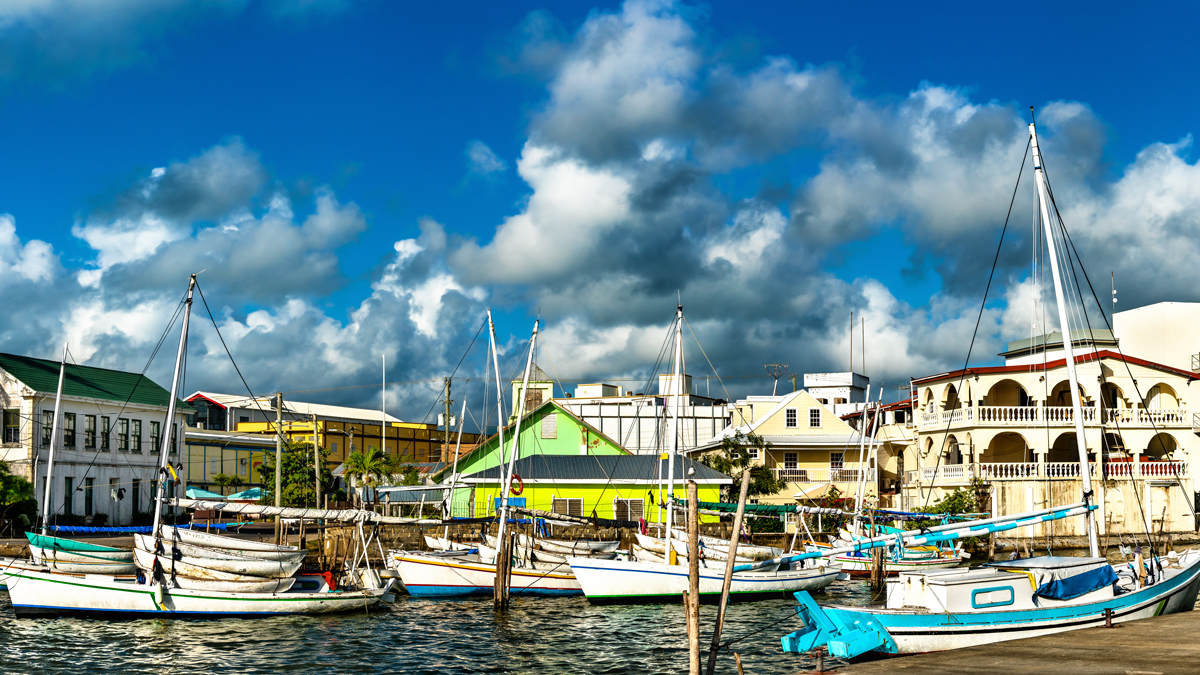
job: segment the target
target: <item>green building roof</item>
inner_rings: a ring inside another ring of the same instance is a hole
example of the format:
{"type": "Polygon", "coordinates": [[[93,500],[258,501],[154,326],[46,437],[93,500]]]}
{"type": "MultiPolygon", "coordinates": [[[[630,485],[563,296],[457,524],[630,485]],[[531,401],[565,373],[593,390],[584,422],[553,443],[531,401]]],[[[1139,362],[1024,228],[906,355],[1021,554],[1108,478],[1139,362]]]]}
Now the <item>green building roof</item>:
{"type": "MultiPolygon", "coordinates": [[[[143,375],[122,371],[86,366],[67,364],[64,381],[63,392],[65,396],[89,398],[125,403],[167,407],[169,402],[170,392],[143,375]]],[[[25,356],[0,353],[0,368],[34,390],[52,395],[56,392],[60,367],[58,362],[25,356]]],[[[195,410],[184,401],[177,401],[177,411],[188,413],[195,410]]]]}

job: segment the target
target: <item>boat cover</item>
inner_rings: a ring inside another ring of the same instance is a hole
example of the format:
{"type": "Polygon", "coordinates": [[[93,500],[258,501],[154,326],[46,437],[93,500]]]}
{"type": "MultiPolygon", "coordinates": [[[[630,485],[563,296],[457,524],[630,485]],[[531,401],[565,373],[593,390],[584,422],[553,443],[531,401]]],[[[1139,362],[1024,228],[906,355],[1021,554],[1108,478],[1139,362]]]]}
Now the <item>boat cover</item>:
{"type": "Polygon", "coordinates": [[[1103,558],[1085,558],[1054,556],[1049,556],[999,562],[988,564],[1004,571],[1026,574],[1035,588],[1035,595],[1055,600],[1069,600],[1110,585],[1116,581],[1117,577],[1111,565],[1103,558]]]}

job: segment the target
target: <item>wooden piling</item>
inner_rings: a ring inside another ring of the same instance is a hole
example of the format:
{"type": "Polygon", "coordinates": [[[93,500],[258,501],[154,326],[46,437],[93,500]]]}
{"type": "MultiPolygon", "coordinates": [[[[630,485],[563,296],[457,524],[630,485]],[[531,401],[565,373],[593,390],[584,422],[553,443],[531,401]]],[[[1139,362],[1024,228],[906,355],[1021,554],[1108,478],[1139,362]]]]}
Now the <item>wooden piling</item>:
{"type": "Polygon", "coordinates": [[[495,609],[499,610],[506,609],[508,605],[511,568],[511,560],[515,535],[507,533],[505,537],[497,542],[498,549],[495,561],[496,568],[494,590],[494,601],[495,609]]]}
{"type": "Polygon", "coordinates": [[[700,663],[699,608],[700,603],[699,590],[699,559],[700,555],[699,536],[698,487],[694,480],[689,480],[688,530],[689,542],[688,548],[689,584],[685,608],[687,619],[689,646],[689,675],[700,675],[701,671],[700,663]]]}
{"type": "Polygon", "coordinates": [[[723,627],[723,622],[728,601],[739,538],[750,481],[750,469],[746,468],[743,473],[738,504],[733,523],[733,535],[729,538],[730,543],[721,596],[713,635],[707,662],[706,675],[713,675],[723,627]]]}

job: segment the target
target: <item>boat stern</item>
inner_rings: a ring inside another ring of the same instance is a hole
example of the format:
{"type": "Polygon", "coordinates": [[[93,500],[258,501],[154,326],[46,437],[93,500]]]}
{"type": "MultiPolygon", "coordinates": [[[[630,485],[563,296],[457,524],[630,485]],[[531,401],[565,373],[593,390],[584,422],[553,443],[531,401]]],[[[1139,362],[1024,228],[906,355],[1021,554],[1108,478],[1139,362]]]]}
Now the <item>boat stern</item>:
{"type": "Polygon", "coordinates": [[[797,613],[806,626],[802,629],[782,637],[783,651],[791,653],[806,653],[820,646],[827,646],[831,656],[848,659],[873,650],[893,654],[899,652],[895,641],[885,628],[868,614],[864,614],[859,617],[844,617],[836,611],[825,612],[805,590],[794,594],[798,602],[797,613]]]}

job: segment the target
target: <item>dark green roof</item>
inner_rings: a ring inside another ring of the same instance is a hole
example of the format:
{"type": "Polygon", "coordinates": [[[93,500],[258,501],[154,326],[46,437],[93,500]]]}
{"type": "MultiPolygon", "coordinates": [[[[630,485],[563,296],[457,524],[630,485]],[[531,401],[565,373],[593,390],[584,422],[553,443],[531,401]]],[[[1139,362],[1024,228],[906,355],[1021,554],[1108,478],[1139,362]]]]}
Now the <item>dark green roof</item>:
{"type": "MultiPolygon", "coordinates": [[[[637,481],[657,483],[660,475],[665,476],[667,472],[667,460],[661,460],[658,455],[537,455],[522,458],[514,462],[514,471],[525,480],[555,480],[563,482],[574,480],[606,480],[637,481]]],[[[695,469],[694,477],[697,481],[731,483],[730,477],[693,460],[677,456],[675,465],[677,481],[682,482],[688,479],[688,469],[695,469]]],[[[484,479],[499,480],[502,468],[497,466],[476,473],[465,475],[463,479],[484,479]]]]}
{"type": "MultiPolygon", "coordinates": [[[[66,365],[63,392],[65,396],[70,396],[166,407],[169,402],[170,392],[146,377],[135,373],[71,364],[66,365]]],[[[56,392],[60,367],[58,362],[25,356],[0,353],[0,368],[34,390],[52,395],[56,392]]],[[[185,402],[177,401],[177,410],[183,412],[193,412],[193,408],[185,402]]]]}

